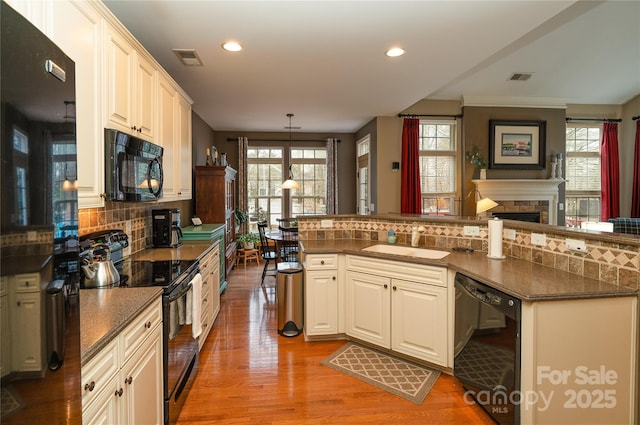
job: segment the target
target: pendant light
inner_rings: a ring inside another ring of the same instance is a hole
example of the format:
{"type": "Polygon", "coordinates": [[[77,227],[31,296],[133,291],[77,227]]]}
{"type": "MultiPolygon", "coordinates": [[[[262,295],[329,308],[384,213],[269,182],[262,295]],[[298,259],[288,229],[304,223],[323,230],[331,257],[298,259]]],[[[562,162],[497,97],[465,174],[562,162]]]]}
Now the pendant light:
{"type": "MultiPolygon", "coordinates": [[[[288,179],[282,183],[282,189],[297,189],[301,187],[298,182],[294,180],[292,171],[292,167],[293,166],[289,165],[289,172],[288,179]]],[[[291,133],[292,125],[291,120],[294,114],[288,112],[287,116],[289,119],[289,138],[290,146],[292,140],[291,133]]]]}

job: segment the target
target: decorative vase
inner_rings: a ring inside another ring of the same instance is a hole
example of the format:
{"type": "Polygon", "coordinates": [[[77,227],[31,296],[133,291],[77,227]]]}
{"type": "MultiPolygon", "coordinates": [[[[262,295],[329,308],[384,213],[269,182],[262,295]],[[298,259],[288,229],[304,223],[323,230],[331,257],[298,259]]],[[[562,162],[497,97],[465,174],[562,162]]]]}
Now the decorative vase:
{"type": "Polygon", "coordinates": [[[486,178],[486,172],[487,170],[485,168],[481,168],[480,171],[480,178],[481,180],[485,180],[486,178]]]}

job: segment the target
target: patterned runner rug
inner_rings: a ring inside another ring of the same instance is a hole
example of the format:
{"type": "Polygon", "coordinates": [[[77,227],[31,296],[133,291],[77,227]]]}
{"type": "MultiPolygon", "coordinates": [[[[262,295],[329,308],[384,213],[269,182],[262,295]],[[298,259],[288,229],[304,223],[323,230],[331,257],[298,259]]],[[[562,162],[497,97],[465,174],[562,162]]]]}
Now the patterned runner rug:
{"type": "Polygon", "coordinates": [[[23,403],[22,400],[12,387],[3,386],[0,390],[1,400],[1,405],[0,409],[1,413],[1,418],[5,419],[23,407],[23,403]]]}
{"type": "Polygon", "coordinates": [[[421,366],[396,358],[384,353],[349,342],[325,359],[321,363],[327,366],[406,399],[416,404],[421,404],[440,375],[440,371],[421,366]]]}

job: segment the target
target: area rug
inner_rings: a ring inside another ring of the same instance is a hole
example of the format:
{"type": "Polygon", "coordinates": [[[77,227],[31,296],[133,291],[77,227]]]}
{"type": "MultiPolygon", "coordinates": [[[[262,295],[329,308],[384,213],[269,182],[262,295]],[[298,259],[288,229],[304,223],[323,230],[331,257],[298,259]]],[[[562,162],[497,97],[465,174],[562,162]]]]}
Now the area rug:
{"type": "Polygon", "coordinates": [[[416,404],[421,404],[440,375],[439,371],[405,361],[384,353],[353,343],[349,342],[321,362],[322,364],[391,393],[406,399],[416,404]]]}
{"type": "Polygon", "coordinates": [[[23,406],[23,402],[19,395],[15,391],[12,387],[3,386],[0,390],[1,401],[1,405],[0,409],[1,413],[1,418],[5,419],[22,408],[23,406]]]}

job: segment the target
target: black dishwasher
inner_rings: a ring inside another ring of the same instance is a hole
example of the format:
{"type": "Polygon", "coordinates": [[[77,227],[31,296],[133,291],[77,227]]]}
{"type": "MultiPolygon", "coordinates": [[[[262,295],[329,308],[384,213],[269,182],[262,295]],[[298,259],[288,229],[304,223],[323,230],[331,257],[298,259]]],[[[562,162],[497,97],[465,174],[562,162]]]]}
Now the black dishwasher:
{"type": "Polygon", "coordinates": [[[455,294],[454,375],[462,384],[466,391],[464,396],[466,401],[478,403],[498,423],[502,425],[520,424],[520,352],[521,300],[497,290],[458,272],[455,279],[455,294]]]}

